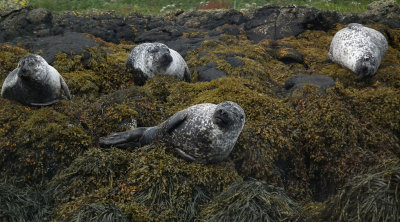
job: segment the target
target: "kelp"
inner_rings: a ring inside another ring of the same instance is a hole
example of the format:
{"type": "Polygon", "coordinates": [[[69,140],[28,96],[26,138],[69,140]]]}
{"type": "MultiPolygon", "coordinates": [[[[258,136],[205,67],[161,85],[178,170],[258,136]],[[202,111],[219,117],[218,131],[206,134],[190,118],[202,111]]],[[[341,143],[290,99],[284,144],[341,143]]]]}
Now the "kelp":
{"type": "Polygon", "coordinates": [[[242,221],[265,221],[269,222],[276,221],[288,221],[301,220],[299,205],[288,196],[287,195],[282,188],[275,187],[260,181],[252,180],[236,183],[229,187],[223,192],[214,197],[209,204],[204,205],[201,214],[202,221],[216,221],[220,222],[227,221],[233,221],[237,222],[242,221]]]}
{"type": "Polygon", "coordinates": [[[0,220],[3,221],[14,222],[25,221],[40,222],[51,221],[52,217],[51,212],[52,203],[51,198],[51,193],[32,187],[18,188],[10,184],[0,182],[0,220]]]}
{"type": "Polygon", "coordinates": [[[323,204],[319,217],[321,221],[398,221],[400,216],[400,164],[398,159],[392,159],[370,169],[367,173],[355,176],[348,181],[335,196],[330,199],[323,204]]]}

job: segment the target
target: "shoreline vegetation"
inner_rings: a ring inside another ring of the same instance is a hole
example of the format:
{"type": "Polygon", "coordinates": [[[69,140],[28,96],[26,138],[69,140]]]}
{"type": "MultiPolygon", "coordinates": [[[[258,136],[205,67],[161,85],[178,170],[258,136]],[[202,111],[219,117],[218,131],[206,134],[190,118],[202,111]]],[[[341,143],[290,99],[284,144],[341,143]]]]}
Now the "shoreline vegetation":
{"type": "MultiPolygon", "coordinates": [[[[168,12],[180,9],[186,10],[194,8],[201,9],[207,9],[230,8],[238,10],[254,9],[268,4],[279,5],[287,5],[308,6],[323,10],[334,10],[342,13],[349,12],[356,13],[366,11],[369,3],[373,2],[373,0],[297,0],[219,0],[211,1],[189,0],[70,0],[66,1],[58,0],[29,0],[30,4],[36,8],[45,8],[57,13],[69,10],[78,11],[105,10],[112,10],[123,15],[127,15],[130,13],[136,13],[158,15],[168,12]]],[[[400,3],[400,0],[395,0],[399,3],[400,3]]],[[[21,0],[13,0],[17,2],[21,0]]]]}

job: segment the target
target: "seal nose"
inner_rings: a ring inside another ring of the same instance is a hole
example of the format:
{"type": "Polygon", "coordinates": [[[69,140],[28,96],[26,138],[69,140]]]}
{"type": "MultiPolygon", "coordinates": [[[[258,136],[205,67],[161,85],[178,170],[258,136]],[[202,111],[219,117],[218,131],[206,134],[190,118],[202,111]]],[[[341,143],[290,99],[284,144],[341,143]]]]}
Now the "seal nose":
{"type": "Polygon", "coordinates": [[[227,113],[224,109],[220,109],[217,111],[220,116],[224,117],[228,117],[228,111],[227,113]]]}
{"type": "Polygon", "coordinates": [[[166,54],[162,55],[162,56],[160,60],[161,64],[165,66],[169,65],[172,61],[173,59],[171,55],[169,54],[166,54]]]}

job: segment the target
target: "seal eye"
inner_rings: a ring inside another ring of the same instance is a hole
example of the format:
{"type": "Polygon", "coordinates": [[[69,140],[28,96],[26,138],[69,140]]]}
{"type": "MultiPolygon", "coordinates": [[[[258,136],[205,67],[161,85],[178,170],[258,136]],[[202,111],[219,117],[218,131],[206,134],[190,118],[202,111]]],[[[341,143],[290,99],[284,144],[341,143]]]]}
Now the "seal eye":
{"type": "Polygon", "coordinates": [[[156,53],[160,50],[157,48],[152,48],[151,50],[150,48],[148,52],[151,53],[156,53]]]}

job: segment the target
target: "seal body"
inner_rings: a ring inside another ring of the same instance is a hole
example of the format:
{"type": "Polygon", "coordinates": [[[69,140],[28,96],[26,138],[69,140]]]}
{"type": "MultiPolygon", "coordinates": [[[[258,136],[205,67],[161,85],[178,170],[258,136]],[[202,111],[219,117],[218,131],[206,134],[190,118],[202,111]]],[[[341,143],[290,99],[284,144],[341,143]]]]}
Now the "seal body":
{"type": "Polygon", "coordinates": [[[110,136],[100,139],[100,144],[104,146],[114,146],[122,148],[143,146],[159,140],[164,141],[174,147],[178,154],[187,160],[199,163],[211,163],[218,162],[227,157],[232,150],[243,127],[245,122],[245,114],[242,108],[236,103],[230,101],[226,101],[217,105],[209,103],[195,105],[176,113],[167,120],[159,125],[154,127],[143,127],[124,132],[111,134],[110,136]]]}
{"type": "Polygon", "coordinates": [[[375,74],[387,50],[388,46],[387,40],[380,32],[357,23],[351,23],[346,28],[342,29],[336,33],[332,40],[328,56],[330,60],[343,66],[358,74],[360,78],[371,76],[375,74]]]}
{"type": "Polygon", "coordinates": [[[39,55],[32,54],[24,57],[18,62],[18,67],[11,72],[6,78],[2,86],[1,95],[4,98],[17,101],[25,105],[34,106],[44,106],[54,104],[63,98],[61,91],[63,91],[67,99],[72,99],[67,85],[62,77],[56,69],[51,66],[39,55]]]}
{"type": "Polygon", "coordinates": [[[175,76],[181,80],[189,82],[191,81],[190,73],[188,67],[186,63],[180,54],[174,50],[169,48],[165,44],[159,43],[144,43],[135,47],[131,52],[126,62],[126,66],[134,71],[135,75],[135,83],[139,85],[143,85],[148,78],[152,78],[156,75],[170,75],[175,76]]]}

